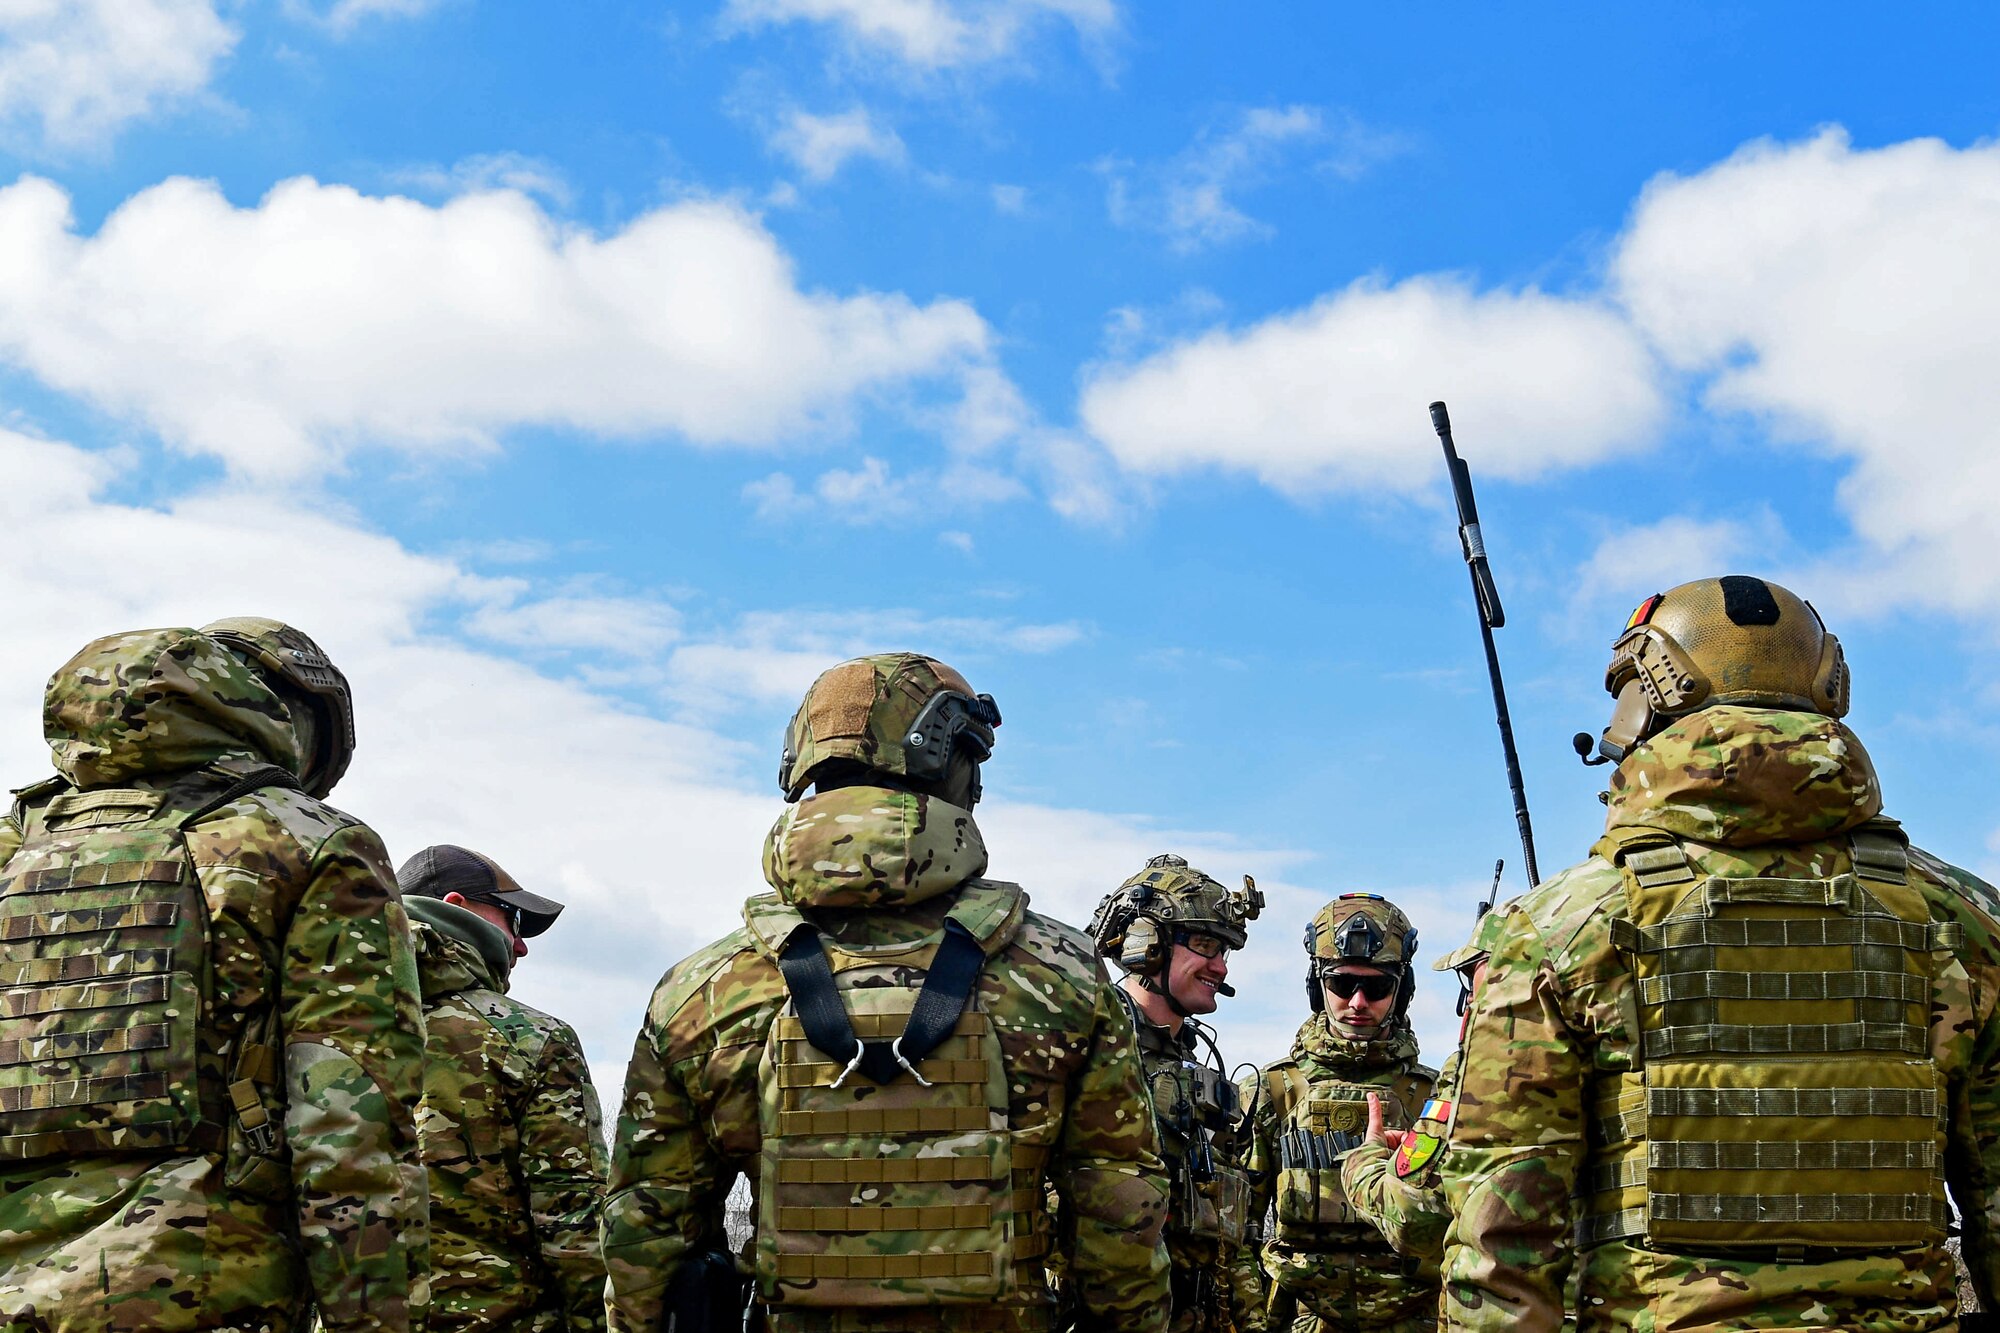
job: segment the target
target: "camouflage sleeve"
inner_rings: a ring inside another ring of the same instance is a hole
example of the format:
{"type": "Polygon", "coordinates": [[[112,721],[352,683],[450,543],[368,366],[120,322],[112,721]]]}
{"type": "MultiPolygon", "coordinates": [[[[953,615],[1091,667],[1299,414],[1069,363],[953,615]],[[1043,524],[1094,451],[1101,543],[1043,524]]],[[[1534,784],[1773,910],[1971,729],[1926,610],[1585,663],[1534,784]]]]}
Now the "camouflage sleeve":
{"type": "Polygon", "coordinates": [[[1238,1333],[1263,1333],[1267,1327],[1266,1299],[1258,1257],[1258,1243],[1252,1241],[1231,1249],[1225,1257],[1222,1278],[1226,1285],[1232,1316],[1238,1333]]]}
{"type": "Polygon", "coordinates": [[[605,1328],[605,1272],[599,1238],[599,1220],[607,1163],[598,1101],[581,1046],[573,1030],[564,1024],[547,1044],[520,1126],[520,1172],[544,1265],[560,1291],[570,1333],[594,1333],[605,1328]]]}
{"type": "Polygon", "coordinates": [[[1169,1299],[1168,1264],[1161,1237],[1167,1209],[1167,1187],[1135,1039],[1122,1002],[1100,968],[1089,1057],[1069,1088],[1068,1113],[1049,1173],[1073,1220],[1074,1251],[1068,1268],[1080,1315],[1095,1316],[1087,1322],[1122,1333],[1155,1333],[1166,1328],[1169,1299]]]}
{"type": "Polygon", "coordinates": [[[1347,1154],[1342,1163],[1342,1186],[1355,1211],[1378,1229],[1398,1253],[1425,1261],[1424,1272],[1434,1272],[1442,1251],[1449,1216],[1441,1191],[1421,1173],[1409,1179],[1399,1178],[1392,1169],[1394,1155],[1385,1143],[1364,1142],[1347,1154]]]}
{"type": "Polygon", "coordinates": [[[1577,1038],[1562,1014],[1557,979],[1547,944],[1526,914],[1511,908],[1496,938],[1485,978],[1470,1010],[1459,1069],[1459,1095],[1441,1169],[1445,1196],[1453,1215],[1445,1241],[1439,1329],[1485,1330],[1561,1327],[1565,1307],[1564,1286],[1574,1256],[1570,1202],[1583,1158],[1583,1086],[1586,1073],[1577,1038]]]}
{"type": "Polygon", "coordinates": [[[284,1128],[291,1153],[299,1233],[323,1328],[329,1333],[400,1332],[421,1327],[421,1310],[428,1300],[429,1258],[427,1179],[418,1144],[416,1114],[422,1091],[424,1025],[410,931],[383,846],[371,830],[347,825],[322,844],[285,936],[281,1018],[288,1103],[284,1128]]]}
{"type": "Polygon", "coordinates": [[[656,990],[628,1069],[622,1108],[616,1131],[603,1224],[609,1328],[616,1333],[654,1333],[666,1327],[666,1294],[669,1283],[692,1250],[723,1241],[721,1229],[727,1189],[734,1176],[708,1138],[693,1099],[676,1071],[669,1048],[671,1024],[704,978],[687,979],[704,957],[699,954],[670,971],[656,990]]]}
{"type": "Polygon", "coordinates": [[[2000,896],[1989,883],[1957,868],[1923,855],[1921,862],[1957,889],[1960,900],[1953,911],[1965,933],[1958,955],[1965,968],[1965,979],[1947,990],[1947,1008],[1963,1014],[1947,1041],[1967,1043],[1964,1079],[1953,1086],[1946,1156],[1947,1182],[1962,1225],[1961,1254],[1983,1312],[2000,1311],[2000,896]]]}

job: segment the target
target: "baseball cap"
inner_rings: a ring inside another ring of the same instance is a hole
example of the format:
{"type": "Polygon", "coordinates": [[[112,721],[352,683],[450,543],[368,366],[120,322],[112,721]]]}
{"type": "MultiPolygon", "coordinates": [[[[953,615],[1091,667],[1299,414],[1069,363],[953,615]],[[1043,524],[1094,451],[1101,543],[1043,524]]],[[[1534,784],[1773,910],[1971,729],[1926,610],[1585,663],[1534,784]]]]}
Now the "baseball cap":
{"type": "Polygon", "coordinates": [[[470,901],[489,902],[520,912],[519,935],[524,938],[537,936],[551,927],[565,905],[522,888],[506,871],[488,857],[456,845],[442,844],[425,848],[406,861],[396,874],[402,893],[439,899],[456,892],[470,901]]]}

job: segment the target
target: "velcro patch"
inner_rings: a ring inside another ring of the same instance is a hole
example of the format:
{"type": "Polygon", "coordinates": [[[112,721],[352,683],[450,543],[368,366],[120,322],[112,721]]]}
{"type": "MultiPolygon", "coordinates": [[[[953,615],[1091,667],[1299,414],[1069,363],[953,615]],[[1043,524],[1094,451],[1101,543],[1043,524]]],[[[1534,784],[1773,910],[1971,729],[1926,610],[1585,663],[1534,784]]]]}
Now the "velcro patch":
{"type": "Polygon", "coordinates": [[[1404,1140],[1396,1155],[1394,1166],[1395,1173],[1399,1179],[1408,1177],[1423,1169],[1435,1158],[1444,1141],[1439,1135],[1425,1133],[1410,1133],[1404,1140]]]}

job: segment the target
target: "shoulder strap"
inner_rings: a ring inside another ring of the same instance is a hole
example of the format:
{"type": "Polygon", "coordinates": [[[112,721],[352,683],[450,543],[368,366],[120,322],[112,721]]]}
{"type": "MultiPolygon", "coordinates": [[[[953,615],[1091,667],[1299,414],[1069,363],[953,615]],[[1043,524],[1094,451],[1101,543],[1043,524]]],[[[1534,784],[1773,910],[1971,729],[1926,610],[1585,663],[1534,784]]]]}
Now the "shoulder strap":
{"type": "Polygon", "coordinates": [[[876,1084],[887,1085],[906,1072],[926,1083],[914,1067],[953,1032],[986,957],[978,939],[957,920],[947,917],[943,935],[902,1035],[890,1042],[858,1040],[840,995],[819,934],[808,922],[795,928],[778,956],[778,965],[810,1045],[847,1066],[834,1087],[856,1068],[876,1084]]]}
{"type": "Polygon", "coordinates": [[[196,805],[179,819],[178,826],[183,829],[189,828],[209,814],[253,792],[274,787],[303,791],[300,781],[289,771],[274,765],[263,765],[248,770],[212,792],[204,792],[194,797],[196,805]]]}

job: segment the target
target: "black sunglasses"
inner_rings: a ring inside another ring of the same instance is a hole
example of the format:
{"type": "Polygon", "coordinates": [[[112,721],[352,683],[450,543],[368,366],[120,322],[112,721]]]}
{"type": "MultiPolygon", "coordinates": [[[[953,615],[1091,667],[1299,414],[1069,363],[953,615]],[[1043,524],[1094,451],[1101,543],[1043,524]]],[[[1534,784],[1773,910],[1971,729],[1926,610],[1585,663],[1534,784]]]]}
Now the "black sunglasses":
{"type": "Polygon", "coordinates": [[[509,929],[517,939],[523,938],[524,910],[489,898],[474,899],[486,906],[497,908],[505,915],[509,929]]]}
{"type": "Polygon", "coordinates": [[[1351,1000],[1358,991],[1370,1002],[1378,1002],[1386,999],[1395,993],[1399,979],[1393,975],[1381,974],[1333,973],[1325,977],[1323,984],[1341,999],[1351,1000]]]}

